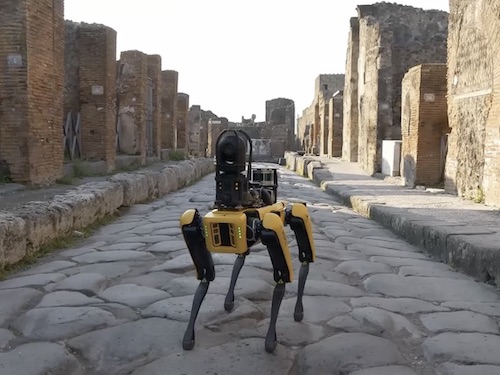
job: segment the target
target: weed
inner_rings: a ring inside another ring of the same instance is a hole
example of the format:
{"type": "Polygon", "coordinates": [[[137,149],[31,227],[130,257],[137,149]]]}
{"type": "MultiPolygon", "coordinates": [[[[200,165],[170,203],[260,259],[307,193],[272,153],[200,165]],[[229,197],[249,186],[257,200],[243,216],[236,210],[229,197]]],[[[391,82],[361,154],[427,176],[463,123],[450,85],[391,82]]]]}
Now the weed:
{"type": "Polygon", "coordinates": [[[169,154],[169,160],[174,161],[181,161],[186,159],[186,158],[183,152],[179,151],[171,151],[169,154]]]}

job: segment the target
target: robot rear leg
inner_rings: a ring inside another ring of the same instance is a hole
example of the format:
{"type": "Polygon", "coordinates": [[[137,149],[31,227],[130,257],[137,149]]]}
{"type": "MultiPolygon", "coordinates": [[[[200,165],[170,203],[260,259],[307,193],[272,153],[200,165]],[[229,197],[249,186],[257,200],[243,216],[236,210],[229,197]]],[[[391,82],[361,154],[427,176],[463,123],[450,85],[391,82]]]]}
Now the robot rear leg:
{"type": "Polygon", "coordinates": [[[240,254],[236,259],[233,268],[231,277],[230,286],[225,299],[224,306],[225,310],[229,312],[233,310],[234,304],[234,291],[238,277],[243,266],[246,258],[246,254],[240,254]]]}

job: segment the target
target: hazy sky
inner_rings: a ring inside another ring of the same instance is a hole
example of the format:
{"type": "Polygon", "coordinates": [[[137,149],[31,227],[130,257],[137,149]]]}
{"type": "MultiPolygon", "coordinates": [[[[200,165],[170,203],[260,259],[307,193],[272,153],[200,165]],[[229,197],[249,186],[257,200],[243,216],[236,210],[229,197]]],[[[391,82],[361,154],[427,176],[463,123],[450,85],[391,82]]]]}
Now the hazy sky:
{"type": "MultiPolygon", "coordinates": [[[[177,70],[179,74],[179,91],[190,95],[190,105],[197,104],[233,121],[256,114],[258,122],[265,120],[265,101],[278,97],[286,97],[294,100],[297,115],[312,102],[314,91],[314,80],[320,74],[344,73],[349,22],[349,18],[356,15],[356,4],[369,4],[376,1],[348,0],[257,0],[249,1],[217,0],[65,0],[65,18],[70,20],[104,24],[116,30],[118,34],[117,40],[118,56],[120,51],[136,49],[149,54],[158,54],[162,56],[162,68],[177,70]]],[[[440,9],[448,11],[448,0],[399,0],[398,3],[429,9],[440,9]]]]}

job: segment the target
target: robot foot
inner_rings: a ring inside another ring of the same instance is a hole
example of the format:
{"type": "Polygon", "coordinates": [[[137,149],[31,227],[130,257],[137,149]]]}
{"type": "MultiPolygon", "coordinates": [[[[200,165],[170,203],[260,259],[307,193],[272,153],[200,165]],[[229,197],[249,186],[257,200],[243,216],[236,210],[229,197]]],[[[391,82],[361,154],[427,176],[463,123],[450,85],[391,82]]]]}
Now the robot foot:
{"type": "Polygon", "coordinates": [[[197,317],[202,303],[207,293],[209,285],[209,281],[205,280],[202,280],[199,285],[196,291],[193,302],[190,319],[184,336],[182,345],[184,350],[193,350],[195,343],[195,335],[194,328],[197,317]]]}
{"type": "Polygon", "coordinates": [[[233,267],[231,279],[230,286],[225,298],[224,307],[227,312],[232,311],[234,304],[234,292],[235,286],[241,270],[244,264],[246,257],[244,254],[237,257],[233,267]]]}
{"type": "Polygon", "coordinates": [[[271,310],[270,325],[266,336],[265,343],[265,349],[268,353],[272,353],[276,349],[277,345],[276,324],[279,311],[282,300],[285,294],[285,283],[278,283],[275,287],[273,294],[271,310]]]}
{"type": "Polygon", "coordinates": [[[305,285],[309,270],[309,262],[303,262],[300,269],[299,273],[298,288],[298,294],[294,312],[294,320],[298,322],[302,321],[304,315],[302,299],[303,297],[305,285]]]}

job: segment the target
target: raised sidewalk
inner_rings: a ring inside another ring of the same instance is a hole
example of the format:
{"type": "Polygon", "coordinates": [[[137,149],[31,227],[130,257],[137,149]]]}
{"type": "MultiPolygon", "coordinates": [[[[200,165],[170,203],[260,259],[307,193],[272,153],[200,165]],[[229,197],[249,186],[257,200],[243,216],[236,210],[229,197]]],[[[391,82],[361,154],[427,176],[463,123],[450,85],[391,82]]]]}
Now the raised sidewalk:
{"type": "MultiPolygon", "coordinates": [[[[97,179],[52,195],[46,198],[42,195],[38,200],[28,200],[17,207],[0,210],[0,267],[16,263],[29,254],[36,253],[45,245],[58,238],[70,235],[76,230],[85,228],[108,215],[115,213],[120,207],[126,207],[160,197],[188,185],[215,170],[213,159],[207,158],[199,158],[170,164],[161,165],[151,169],[142,169],[132,172],[115,174],[104,179],[97,179]]],[[[0,197],[0,199],[15,199],[14,195],[0,197]]]]}
{"type": "Polygon", "coordinates": [[[296,153],[288,152],[285,156],[288,168],[320,185],[323,190],[334,196],[337,201],[370,218],[396,233],[410,243],[418,246],[438,260],[445,262],[454,268],[485,282],[500,284],[500,211],[496,208],[478,204],[438,190],[420,190],[407,188],[369,175],[356,163],[345,162],[338,159],[332,159],[310,156],[300,156],[296,153]]]}

